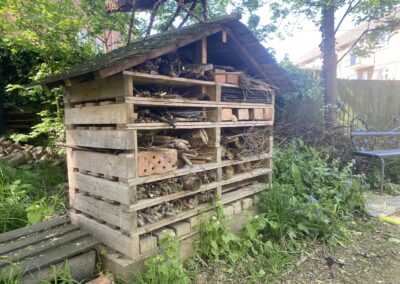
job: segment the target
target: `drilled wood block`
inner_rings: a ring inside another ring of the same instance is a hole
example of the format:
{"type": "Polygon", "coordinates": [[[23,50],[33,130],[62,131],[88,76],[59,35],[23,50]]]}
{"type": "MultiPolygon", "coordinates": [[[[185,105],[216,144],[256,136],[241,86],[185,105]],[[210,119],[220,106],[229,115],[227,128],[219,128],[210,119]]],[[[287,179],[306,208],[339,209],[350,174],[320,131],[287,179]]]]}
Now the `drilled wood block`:
{"type": "Polygon", "coordinates": [[[249,120],[250,118],[249,109],[237,109],[236,111],[236,115],[238,120],[249,120]]]}
{"type": "Polygon", "coordinates": [[[232,109],[228,108],[224,108],[223,110],[222,108],[221,116],[221,120],[224,121],[230,121],[232,120],[232,116],[233,114],[232,109]]]}
{"type": "Polygon", "coordinates": [[[161,174],[173,171],[177,169],[178,156],[177,155],[177,150],[173,149],[167,149],[169,150],[157,151],[141,151],[138,156],[139,162],[139,176],[147,176],[155,174],[161,174]]]}
{"type": "Polygon", "coordinates": [[[140,254],[143,254],[152,250],[156,248],[157,246],[157,239],[155,236],[147,235],[143,235],[145,236],[141,236],[139,240],[140,254]]]}
{"type": "Polygon", "coordinates": [[[174,231],[176,235],[177,236],[179,237],[190,233],[191,229],[191,224],[188,222],[179,222],[171,225],[170,226],[174,231]]]}
{"type": "Polygon", "coordinates": [[[273,109],[271,108],[264,108],[263,111],[263,116],[264,120],[268,121],[273,120],[273,109]]]}
{"type": "Polygon", "coordinates": [[[264,118],[264,113],[263,109],[255,108],[256,109],[251,109],[250,112],[250,120],[263,120],[264,118]]]}

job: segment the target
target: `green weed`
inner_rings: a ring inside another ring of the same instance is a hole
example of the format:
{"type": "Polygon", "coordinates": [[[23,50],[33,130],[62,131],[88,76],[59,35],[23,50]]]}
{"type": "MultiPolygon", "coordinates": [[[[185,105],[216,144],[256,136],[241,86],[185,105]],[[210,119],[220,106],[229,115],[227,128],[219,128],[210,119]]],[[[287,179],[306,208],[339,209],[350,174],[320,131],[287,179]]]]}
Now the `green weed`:
{"type": "Polygon", "coordinates": [[[274,163],[274,182],[271,189],[262,194],[260,208],[267,223],[264,233],[268,237],[287,245],[305,237],[318,238],[333,244],[337,243],[346,233],[346,224],[353,219],[354,213],[361,211],[363,204],[362,190],[364,186],[363,177],[358,175],[353,175],[351,169],[352,165],[342,166],[339,160],[331,158],[331,149],[314,149],[299,141],[295,141],[287,147],[276,151],[274,163]]]}
{"type": "Polygon", "coordinates": [[[139,273],[135,275],[136,279],[134,283],[151,284],[184,284],[189,283],[189,279],[183,265],[179,257],[179,239],[164,233],[160,241],[160,245],[161,251],[149,258],[145,263],[146,269],[146,273],[139,273]]]}
{"type": "Polygon", "coordinates": [[[64,170],[47,162],[39,162],[19,167],[12,167],[4,163],[0,163],[0,233],[19,228],[29,224],[37,223],[52,215],[65,212],[68,206],[67,201],[67,191],[64,185],[66,178],[64,170]]]}

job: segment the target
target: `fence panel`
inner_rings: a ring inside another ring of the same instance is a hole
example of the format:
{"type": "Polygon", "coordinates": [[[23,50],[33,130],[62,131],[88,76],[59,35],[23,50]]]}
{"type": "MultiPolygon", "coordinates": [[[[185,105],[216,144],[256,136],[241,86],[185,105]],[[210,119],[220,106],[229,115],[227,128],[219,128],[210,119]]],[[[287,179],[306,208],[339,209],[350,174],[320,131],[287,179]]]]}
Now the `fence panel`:
{"type": "Polygon", "coordinates": [[[338,80],[338,100],[341,111],[338,116],[339,124],[348,125],[352,117],[356,116],[366,120],[368,122],[374,127],[379,130],[389,130],[400,126],[400,81],[365,80],[338,80]]]}

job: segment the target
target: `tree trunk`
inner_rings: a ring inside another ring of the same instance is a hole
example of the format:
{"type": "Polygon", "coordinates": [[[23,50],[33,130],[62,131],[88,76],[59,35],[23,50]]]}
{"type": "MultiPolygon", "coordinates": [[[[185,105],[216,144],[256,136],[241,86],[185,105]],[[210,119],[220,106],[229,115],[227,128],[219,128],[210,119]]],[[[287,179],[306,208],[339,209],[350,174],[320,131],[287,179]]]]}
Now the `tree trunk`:
{"type": "Polygon", "coordinates": [[[337,58],[335,46],[336,46],[335,39],[335,25],[334,21],[335,13],[335,8],[334,4],[323,6],[322,13],[322,23],[321,27],[322,37],[321,49],[323,56],[322,74],[323,78],[322,82],[324,91],[325,104],[326,108],[325,117],[325,125],[327,130],[334,126],[336,117],[335,113],[336,111],[337,82],[337,58]]]}

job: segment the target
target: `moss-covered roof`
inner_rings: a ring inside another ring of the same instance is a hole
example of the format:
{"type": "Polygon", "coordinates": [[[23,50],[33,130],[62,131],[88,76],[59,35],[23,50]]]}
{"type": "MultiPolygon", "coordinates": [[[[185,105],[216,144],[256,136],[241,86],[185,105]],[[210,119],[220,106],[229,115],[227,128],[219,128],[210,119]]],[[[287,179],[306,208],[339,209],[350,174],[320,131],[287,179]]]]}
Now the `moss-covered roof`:
{"type": "Polygon", "coordinates": [[[273,57],[268,52],[264,46],[259,42],[248,28],[244,24],[239,21],[240,16],[234,15],[229,15],[212,20],[205,23],[200,23],[154,35],[144,39],[137,40],[126,46],[96,57],[84,63],[74,66],[65,72],[45,78],[36,84],[50,84],[54,85],[62,83],[63,80],[95,72],[107,68],[112,68],[116,66],[116,70],[121,66],[121,70],[129,68],[122,68],[132,63],[129,67],[132,67],[150,59],[157,54],[157,56],[165,50],[165,54],[170,52],[165,47],[177,48],[195,41],[204,34],[210,33],[211,30],[228,28],[235,36],[242,45],[254,58],[262,69],[265,70],[264,75],[268,82],[282,91],[294,89],[292,83],[278,65],[273,57]]]}

